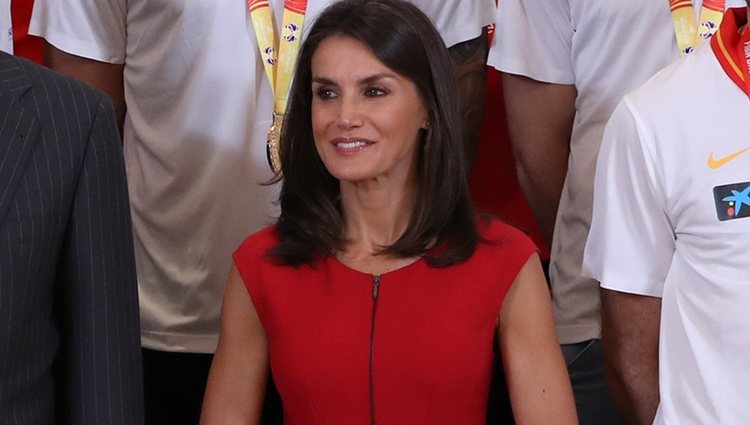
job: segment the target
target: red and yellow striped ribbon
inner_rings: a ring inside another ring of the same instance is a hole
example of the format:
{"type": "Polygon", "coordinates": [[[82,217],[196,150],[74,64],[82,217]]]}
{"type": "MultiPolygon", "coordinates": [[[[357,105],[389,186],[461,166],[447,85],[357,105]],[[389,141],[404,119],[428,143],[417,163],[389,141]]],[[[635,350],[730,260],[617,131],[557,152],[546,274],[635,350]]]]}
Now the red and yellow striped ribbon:
{"type": "Polygon", "coordinates": [[[704,0],[698,22],[696,22],[694,9],[692,0],[669,0],[669,3],[673,21],[676,39],[680,55],[685,55],[689,53],[702,42],[702,40],[710,38],[717,30],[721,22],[724,10],[725,0],[704,0]]]}
{"type": "Polygon", "coordinates": [[[280,170],[279,149],[279,141],[283,116],[286,110],[290,87],[299,52],[307,5],[307,0],[285,0],[280,37],[274,24],[272,11],[268,0],[247,0],[248,10],[251,16],[261,57],[263,61],[265,72],[274,94],[274,111],[273,124],[268,134],[267,149],[270,166],[277,174],[280,170]]]}

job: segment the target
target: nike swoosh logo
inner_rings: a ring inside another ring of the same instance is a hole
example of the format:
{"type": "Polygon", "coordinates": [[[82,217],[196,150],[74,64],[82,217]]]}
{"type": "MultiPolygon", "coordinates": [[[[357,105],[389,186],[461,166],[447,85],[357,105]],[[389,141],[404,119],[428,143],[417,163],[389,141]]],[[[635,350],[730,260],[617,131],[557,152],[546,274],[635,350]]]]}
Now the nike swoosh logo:
{"type": "Polygon", "coordinates": [[[734,159],[740,156],[748,151],[750,151],[750,147],[747,147],[724,157],[717,159],[714,158],[713,153],[710,154],[708,158],[708,166],[713,169],[717,169],[723,166],[734,159]]]}

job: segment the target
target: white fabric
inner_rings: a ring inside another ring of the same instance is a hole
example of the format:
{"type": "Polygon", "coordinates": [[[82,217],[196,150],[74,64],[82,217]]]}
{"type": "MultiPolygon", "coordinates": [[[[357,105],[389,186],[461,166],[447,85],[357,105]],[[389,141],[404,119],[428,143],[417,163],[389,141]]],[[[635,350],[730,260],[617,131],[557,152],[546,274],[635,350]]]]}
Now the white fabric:
{"type": "Polygon", "coordinates": [[[495,0],[408,0],[412,3],[416,4],[433,22],[439,30],[446,45],[450,47],[461,42],[473,39],[480,35],[483,27],[494,23],[496,9],[495,0]]]}
{"type": "MultiPolygon", "coordinates": [[[[600,337],[600,307],[597,283],[583,275],[581,267],[583,251],[590,223],[594,167],[604,126],[615,106],[625,94],[642,84],[657,71],[678,58],[678,54],[668,0],[501,0],[499,4],[496,32],[488,63],[503,72],[526,76],[539,81],[560,84],[573,84],[577,87],[576,113],[572,131],[567,175],[559,205],[552,245],[550,274],[558,337],[561,343],[574,343],[600,337]]],[[[744,0],[728,0],[734,4],[744,4],[744,0]]],[[[696,14],[700,8],[700,2],[696,2],[696,14]]]]}
{"type": "Polygon", "coordinates": [[[708,167],[709,155],[719,159],[749,146],[750,103],[747,97],[724,73],[709,46],[705,44],[685,60],[665,69],[642,88],[627,97],[614,113],[606,129],[596,171],[593,220],[585,257],[586,268],[608,289],[662,298],[659,363],[660,394],[661,402],[654,424],[746,424],[750,415],[750,363],[746,360],[750,349],[750,287],[747,280],[750,267],[750,217],[722,221],[718,219],[714,187],[738,183],[750,187],[750,153],[739,156],[716,170],[708,167]]]}
{"type": "Polygon", "coordinates": [[[0,0],[0,50],[12,54],[13,52],[13,36],[11,16],[10,0],[0,0]]]}
{"type": "MultiPolygon", "coordinates": [[[[128,110],[124,132],[125,153],[133,215],[141,306],[142,344],[148,348],[167,351],[212,352],[217,341],[220,303],[231,260],[230,255],[244,237],[271,222],[277,211],[272,205],[277,189],[258,185],[271,177],[265,155],[265,142],[272,111],[272,95],[258,58],[254,31],[243,0],[225,1],[189,0],[36,0],[30,32],[41,36],[63,51],[101,61],[125,64],[125,93],[128,110]]],[[[420,0],[415,2],[431,14],[450,43],[477,37],[493,15],[479,12],[494,0],[458,0],[439,2],[420,0]]],[[[312,20],[331,1],[327,0],[309,0],[308,13],[312,20]]],[[[272,1],[277,19],[281,18],[282,1],[272,1]]]]}

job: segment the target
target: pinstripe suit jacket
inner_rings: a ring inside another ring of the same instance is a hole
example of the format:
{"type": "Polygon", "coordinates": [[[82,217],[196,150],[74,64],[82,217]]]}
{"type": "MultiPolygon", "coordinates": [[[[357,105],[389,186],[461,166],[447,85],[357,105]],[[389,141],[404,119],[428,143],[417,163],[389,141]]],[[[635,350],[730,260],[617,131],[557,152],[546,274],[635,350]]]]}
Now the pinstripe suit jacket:
{"type": "Polygon", "coordinates": [[[143,423],[142,383],[138,321],[137,294],[129,210],[122,154],[111,105],[102,94],[32,63],[0,52],[0,425],[101,424],[139,425],[143,423]]]}

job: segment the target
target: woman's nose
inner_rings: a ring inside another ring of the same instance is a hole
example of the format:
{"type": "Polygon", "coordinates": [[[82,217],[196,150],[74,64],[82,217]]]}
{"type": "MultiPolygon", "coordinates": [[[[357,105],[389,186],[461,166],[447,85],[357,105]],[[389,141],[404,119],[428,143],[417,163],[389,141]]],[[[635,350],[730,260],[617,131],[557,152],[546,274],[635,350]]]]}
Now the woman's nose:
{"type": "Polygon", "coordinates": [[[348,128],[361,126],[363,121],[359,104],[356,99],[352,99],[347,97],[344,97],[341,102],[339,107],[337,123],[340,128],[348,128]]]}

